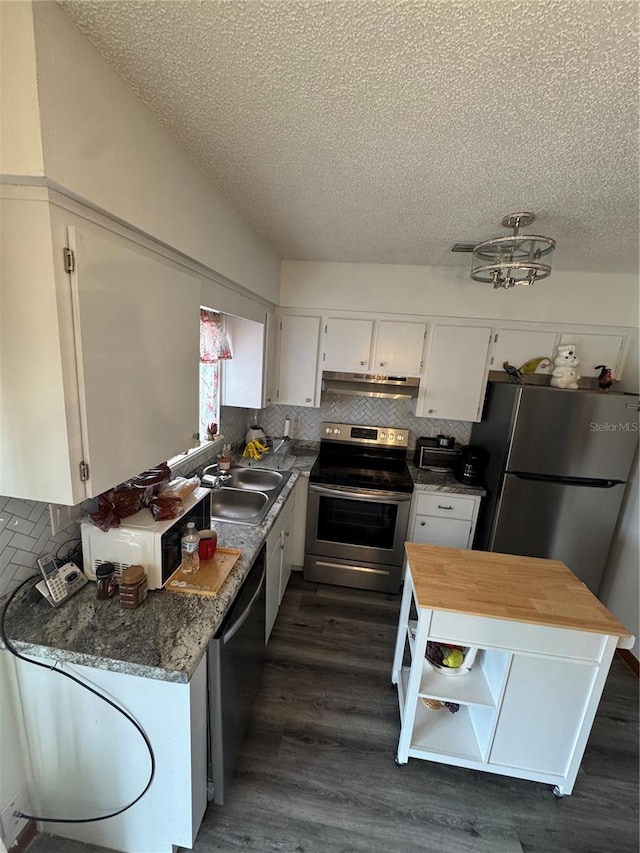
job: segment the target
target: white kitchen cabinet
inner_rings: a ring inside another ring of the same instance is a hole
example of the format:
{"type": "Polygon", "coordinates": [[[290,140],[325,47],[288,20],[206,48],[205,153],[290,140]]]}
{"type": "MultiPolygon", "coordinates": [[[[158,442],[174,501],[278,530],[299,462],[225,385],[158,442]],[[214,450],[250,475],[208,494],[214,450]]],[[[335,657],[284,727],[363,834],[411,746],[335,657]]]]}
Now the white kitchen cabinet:
{"type": "Polygon", "coordinates": [[[408,538],[412,542],[464,549],[470,548],[473,540],[481,498],[480,496],[463,496],[445,491],[431,492],[420,491],[418,486],[413,496],[408,538]]]}
{"type": "Polygon", "coordinates": [[[491,340],[491,328],[459,325],[433,325],[427,331],[427,346],[425,371],[421,378],[419,393],[416,403],[416,416],[451,420],[480,421],[486,386],[489,347],[491,340]]]}
{"type": "MultiPolygon", "coordinates": [[[[207,806],[207,668],[204,656],[188,683],[172,682],[63,662],[64,669],[107,696],[136,719],[151,743],[155,756],[155,776],[151,787],[135,806],[108,820],[88,823],[54,823],[54,834],[126,853],[171,853],[179,847],[192,848],[207,806]]],[[[150,756],[141,735],[127,719],[66,678],[51,676],[52,659],[42,659],[43,668],[20,661],[14,662],[18,689],[24,703],[22,723],[28,751],[35,814],[80,817],[106,814],[135,799],[144,789],[150,774],[150,756]]]]}
{"type": "Polygon", "coordinates": [[[269,532],[266,547],[266,616],[265,643],[268,642],[277,614],[279,607],[291,574],[292,540],[292,532],[295,504],[295,487],[287,499],[278,517],[269,532]]]}
{"type": "Polygon", "coordinates": [[[318,406],[318,357],[320,326],[320,318],[313,316],[285,315],[280,316],[279,331],[279,346],[277,403],[301,406],[318,406]]]}
{"type": "Polygon", "coordinates": [[[258,409],[263,407],[263,385],[265,370],[265,324],[228,314],[225,319],[227,336],[233,358],[222,361],[223,371],[221,404],[227,406],[258,409]]]}
{"type": "Polygon", "coordinates": [[[351,372],[419,376],[421,368],[426,327],[424,323],[380,320],[331,318],[325,324],[325,337],[322,367],[326,370],[351,372]]]}
{"type": "Polygon", "coordinates": [[[601,371],[596,369],[596,365],[605,365],[610,368],[614,379],[620,379],[622,375],[626,336],[614,334],[580,334],[566,332],[561,335],[559,344],[572,344],[576,345],[579,362],[578,371],[582,377],[597,377],[601,371]]]}
{"type": "Polygon", "coordinates": [[[424,323],[392,321],[381,321],[377,322],[376,337],[372,366],[373,371],[385,374],[419,376],[422,366],[426,327],[424,323]]]}
{"type": "Polygon", "coordinates": [[[629,647],[633,640],[625,629],[560,562],[407,544],[408,559],[391,680],[397,685],[401,725],[396,762],[404,764],[412,757],[551,784],[557,796],[571,794],[616,646],[629,647]],[[477,651],[471,671],[457,674],[433,666],[426,658],[428,642],[449,644],[477,651]],[[443,703],[453,703],[459,707],[453,714],[443,703]]]}
{"type": "Polygon", "coordinates": [[[362,373],[369,371],[372,351],[372,340],[374,325],[374,320],[357,319],[329,318],[326,323],[324,348],[323,369],[328,370],[362,373]]]}
{"type": "Polygon", "coordinates": [[[503,364],[506,360],[518,369],[529,360],[540,357],[545,357],[549,359],[549,366],[537,369],[535,373],[550,374],[553,368],[553,360],[556,348],[557,335],[556,331],[540,331],[517,329],[499,329],[494,335],[492,351],[490,361],[490,370],[504,371],[503,364]]]}
{"type": "Polygon", "coordinates": [[[295,501],[294,516],[292,522],[292,551],[291,558],[292,566],[302,568],[304,564],[307,507],[308,503],[309,476],[301,474],[295,486],[295,501]]]}
{"type": "Polygon", "coordinates": [[[277,369],[276,346],[276,329],[278,321],[274,313],[270,311],[265,316],[264,352],[263,357],[264,364],[263,379],[263,387],[262,404],[260,408],[264,408],[269,405],[277,401],[278,382],[277,369]]]}
{"type": "Polygon", "coordinates": [[[39,197],[21,197],[9,187],[2,198],[3,307],[0,340],[3,402],[0,426],[0,495],[72,505],[94,496],[192,446],[198,423],[198,362],[200,282],[196,276],[123,234],[51,202],[48,192],[39,190],[39,197]]]}

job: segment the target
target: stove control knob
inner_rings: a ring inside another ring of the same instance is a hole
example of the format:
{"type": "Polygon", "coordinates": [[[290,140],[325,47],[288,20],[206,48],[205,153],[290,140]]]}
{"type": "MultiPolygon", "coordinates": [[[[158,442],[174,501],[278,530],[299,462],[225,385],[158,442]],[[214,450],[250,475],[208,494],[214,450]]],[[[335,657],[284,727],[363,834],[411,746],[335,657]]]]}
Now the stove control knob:
{"type": "Polygon", "coordinates": [[[331,428],[330,427],[326,427],[325,429],[325,433],[327,434],[331,434],[332,432],[331,428]]]}
{"type": "Polygon", "coordinates": [[[380,434],[379,436],[381,440],[383,440],[387,438],[387,436],[385,432],[380,432],[380,434]]]}
{"type": "Polygon", "coordinates": [[[388,435],[388,439],[389,441],[393,441],[395,437],[393,433],[389,433],[388,435]]]}
{"type": "Polygon", "coordinates": [[[333,430],[333,434],[335,435],[339,435],[340,433],[340,429],[338,428],[334,428],[333,430]]]}

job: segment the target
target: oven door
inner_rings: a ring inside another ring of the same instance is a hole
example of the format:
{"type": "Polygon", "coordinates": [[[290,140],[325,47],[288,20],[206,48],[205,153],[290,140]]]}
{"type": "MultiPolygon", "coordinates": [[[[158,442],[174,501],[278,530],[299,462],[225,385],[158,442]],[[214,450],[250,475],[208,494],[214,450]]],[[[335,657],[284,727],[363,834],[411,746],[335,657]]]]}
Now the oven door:
{"type": "Polygon", "coordinates": [[[346,487],[328,486],[311,483],[309,489],[306,541],[305,550],[307,554],[388,565],[402,566],[409,514],[411,494],[393,492],[360,490],[346,487]]]}

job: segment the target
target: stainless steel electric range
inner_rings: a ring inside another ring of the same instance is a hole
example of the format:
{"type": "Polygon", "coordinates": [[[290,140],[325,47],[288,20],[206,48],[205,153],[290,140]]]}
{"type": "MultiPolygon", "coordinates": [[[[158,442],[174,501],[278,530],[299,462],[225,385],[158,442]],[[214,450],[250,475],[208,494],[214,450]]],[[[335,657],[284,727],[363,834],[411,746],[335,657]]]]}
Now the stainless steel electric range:
{"type": "Polygon", "coordinates": [[[319,455],[310,474],[305,551],[304,576],[307,580],[351,587],[390,592],[399,592],[413,484],[406,462],[409,431],[397,428],[334,423],[323,423],[319,455]]]}

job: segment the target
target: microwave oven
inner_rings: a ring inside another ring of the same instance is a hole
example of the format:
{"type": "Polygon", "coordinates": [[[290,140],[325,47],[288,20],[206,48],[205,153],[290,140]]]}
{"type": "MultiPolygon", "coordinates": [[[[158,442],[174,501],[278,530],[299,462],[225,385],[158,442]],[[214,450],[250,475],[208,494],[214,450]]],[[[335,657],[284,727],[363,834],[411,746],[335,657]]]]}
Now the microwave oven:
{"type": "Polygon", "coordinates": [[[171,520],[156,521],[147,507],[122,520],[120,527],[104,532],[89,521],[82,521],[81,528],[84,573],[89,579],[96,580],[96,567],[105,562],[113,562],[119,582],[124,568],[138,564],[143,566],[146,572],[148,589],[160,589],[181,564],[181,540],[188,522],[194,522],[197,530],[211,529],[211,493],[209,489],[198,488],[184,500],[184,509],[180,516],[171,520]]]}

